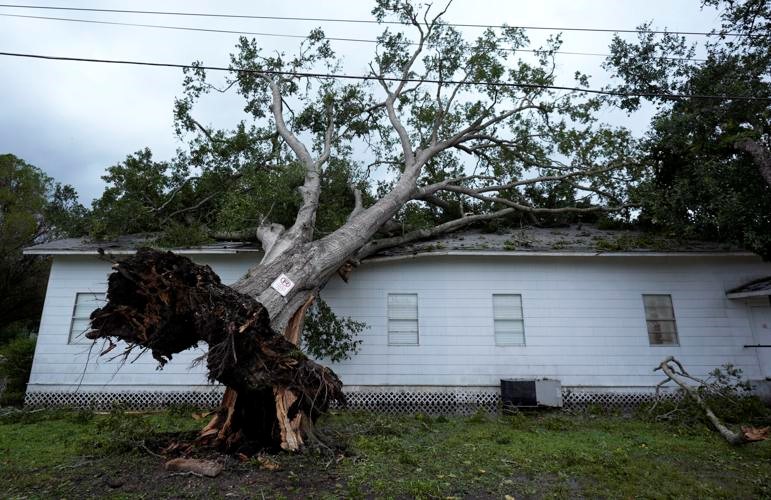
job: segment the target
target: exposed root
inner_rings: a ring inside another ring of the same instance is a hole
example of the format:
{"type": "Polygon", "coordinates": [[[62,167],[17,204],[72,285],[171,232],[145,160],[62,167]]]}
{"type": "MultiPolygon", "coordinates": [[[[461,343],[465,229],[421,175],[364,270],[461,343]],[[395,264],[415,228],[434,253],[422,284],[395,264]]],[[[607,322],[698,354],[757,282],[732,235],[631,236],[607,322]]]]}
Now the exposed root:
{"type": "MultiPolygon", "coordinates": [[[[141,248],[135,255],[113,265],[114,271],[108,279],[107,305],[91,314],[92,330],[87,333],[89,339],[111,338],[127,342],[126,357],[136,345],[148,349],[163,366],[173,355],[203,342],[209,345],[206,361],[210,380],[222,382],[228,388],[221,408],[201,433],[200,440],[233,451],[244,439],[268,447],[298,450],[303,446],[303,421],[313,422],[334,401],[345,403],[341,380],[330,370],[307,358],[295,344],[270,328],[270,319],[262,305],[252,298],[221,284],[218,276],[207,266],[195,265],[190,259],[170,253],[141,248]]],[[[301,318],[292,325],[298,331],[301,327],[301,318]]]]}

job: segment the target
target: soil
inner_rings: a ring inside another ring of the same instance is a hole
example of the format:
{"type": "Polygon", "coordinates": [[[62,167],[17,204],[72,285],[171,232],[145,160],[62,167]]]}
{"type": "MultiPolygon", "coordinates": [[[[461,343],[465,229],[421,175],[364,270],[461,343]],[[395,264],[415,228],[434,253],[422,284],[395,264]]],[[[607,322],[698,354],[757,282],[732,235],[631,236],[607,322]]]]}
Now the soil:
{"type": "Polygon", "coordinates": [[[128,497],[133,498],[299,498],[330,496],[349,496],[345,489],[345,481],[332,454],[326,455],[319,453],[259,455],[271,465],[275,463],[278,467],[273,471],[262,466],[256,456],[245,461],[232,455],[221,454],[210,449],[196,449],[185,456],[216,461],[224,465],[223,471],[215,478],[200,477],[191,473],[166,471],[164,465],[167,460],[180,455],[173,452],[165,456],[159,455],[163,448],[178,441],[178,437],[187,438],[188,434],[151,441],[134,452],[110,456],[87,457],[75,464],[57,470],[58,481],[25,492],[31,497],[66,496],[76,498],[128,497]]]}

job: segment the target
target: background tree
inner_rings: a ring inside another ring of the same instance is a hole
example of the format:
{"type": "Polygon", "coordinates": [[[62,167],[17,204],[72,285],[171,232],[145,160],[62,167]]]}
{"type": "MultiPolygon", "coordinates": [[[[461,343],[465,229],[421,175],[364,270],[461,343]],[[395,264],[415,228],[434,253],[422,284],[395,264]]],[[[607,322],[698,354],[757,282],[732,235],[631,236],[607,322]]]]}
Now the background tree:
{"type": "MultiPolygon", "coordinates": [[[[705,0],[702,5],[721,8],[722,27],[705,46],[706,61],[686,60],[696,54],[696,46],[688,43],[685,38],[670,34],[659,37],[648,31],[649,25],[642,25],[637,43],[626,42],[617,36],[611,46],[611,56],[604,65],[622,82],[615,90],[635,93],[729,95],[754,97],[758,100],[648,98],[659,107],[641,151],[649,174],[637,192],[643,206],[641,222],[682,235],[734,243],[756,252],[767,259],[771,258],[771,99],[771,3],[767,0],[705,0]]],[[[616,98],[616,103],[628,111],[637,110],[645,99],[638,97],[616,98]]]]}
{"type": "MultiPolygon", "coordinates": [[[[377,0],[373,13],[378,21],[393,20],[412,30],[412,41],[403,30],[386,29],[379,38],[376,53],[364,79],[349,79],[326,75],[340,72],[340,62],[319,30],[314,30],[296,55],[263,54],[256,41],[242,38],[231,58],[232,73],[221,85],[212,84],[200,63],[186,73],[184,94],[174,106],[179,134],[190,138],[187,156],[196,176],[211,172],[223,173],[236,184],[226,190],[223,223],[237,219],[239,228],[257,236],[265,251],[263,260],[232,286],[243,297],[222,308],[202,310],[194,319],[197,325],[223,325],[243,317],[243,307],[256,299],[274,329],[296,345],[305,312],[321,288],[336,274],[347,276],[360,260],[384,249],[496,219],[550,217],[627,210],[626,187],[636,174],[634,142],[628,131],[599,123],[595,117],[603,102],[580,90],[556,90],[553,55],[560,45],[559,37],[550,40],[532,64],[519,59],[516,51],[529,43],[520,28],[489,29],[473,40],[465,40],[460,32],[440,20],[445,12],[399,0],[377,0]],[[231,130],[213,130],[194,117],[197,101],[204,96],[235,89],[244,99],[245,118],[231,130]],[[299,171],[298,181],[279,184],[297,189],[294,207],[269,189],[270,181],[289,178],[299,171]],[[282,274],[294,285],[284,297],[270,286],[282,274]],[[354,202],[349,213],[340,213],[347,202],[354,202]],[[336,189],[346,197],[330,196],[336,189]]],[[[312,416],[301,406],[309,386],[283,386],[280,379],[265,379],[259,366],[240,366],[265,344],[264,331],[254,332],[254,319],[241,326],[248,336],[238,337],[239,349],[232,348],[233,336],[209,346],[209,356],[228,348],[242,362],[224,372],[219,368],[209,374],[229,386],[225,411],[206,428],[231,442],[241,429],[234,422],[269,420],[266,429],[281,429],[265,441],[279,440],[285,449],[297,449],[310,434],[312,416]],[[257,385],[243,370],[261,374],[257,385]],[[266,415],[267,396],[277,412],[266,415]]],[[[168,305],[153,304],[164,312],[157,325],[148,324],[147,300],[135,300],[115,274],[115,292],[110,291],[108,307],[95,313],[99,327],[88,335],[92,338],[117,336],[153,350],[160,360],[172,354],[169,346],[190,345],[178,329],[169,328],[168,305]],[[113,312],[130,303],[145,322],[141,335],[113,312]]],[[[134,260],[124,270],[140,288],[157,278],[134,260]]],[[[222,334],[197,331],[195,338],[222,339],[222,334]]],[[[233,297],[219,285],[212,285],[224,302],[233,297]]],[[[575,86],[587,87],[589,78],[578,73],[575,86]]],[[[296,350],[290,359],[305,360],[296,350]]]]}
{"type": "Polygon", "coordinates": [[[23,321],[37,321],[41,312],[49,266],[48,260],[40,257],[22,255],[22,249],[27,246],[72,234],[81,234],[85,229],[85,209],[77,202],[77,194],[71,186],[56,183],[39,169],[10,154],[0,155],[0,331],[7,329],[11,324],[23,321]]]}

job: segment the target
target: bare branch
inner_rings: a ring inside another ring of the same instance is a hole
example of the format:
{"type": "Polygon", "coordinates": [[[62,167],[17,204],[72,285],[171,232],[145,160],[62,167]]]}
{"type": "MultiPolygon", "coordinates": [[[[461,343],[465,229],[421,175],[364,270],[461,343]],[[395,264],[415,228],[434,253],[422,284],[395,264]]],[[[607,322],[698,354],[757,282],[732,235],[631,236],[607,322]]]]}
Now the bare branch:
{"type": "Polygon", "coordinates": [[[512,208],[508,208],[494,212],[463,217],[430,228],[415,230],[399,236],[374,240],[361,248],[356,256],[359,260],[365,258],[385,249],[394,247],[420,240],[427,239],[442,234],[454,231],[477,222],[499,218],[515,212],[516,210],[512,208]]]}
{"type": "Polygon", "coordinates": [[[195,180],[201,178],[197,176],[193,176],[186,179],[176,188],[172,191],[166,201],[158,207],[153,209],[153,212],[157,213],[163,210],[167,206],[171,203],[175,197],[190,181],[195,180]]]}
{"type": "MultiPolygon", "coordinates": [[[[325,150],[318,162],[314,162],[309,152],[305,146],[289,129],[284,120],[282,110],[283,101],[278,83],[271,80],[270,84],[272,91],[272,101],[271,108],[278,133],[289,146],[305,166],[306,172],[304,183],[299,189],[303,199],[303,203],[298,211],[295,222],[290,229],[281,234],[291,240],[297,241],[301,240],[308,241],[312,236],[315,219],[318,208],[318,203],[321,186],[319,171],[319,165],[328,159],[330,153],[332,132],[331,125],[327,127],[327,131],[325,135],[325,150]]],[[[274,245],[274,248],[284,248],[280,245],[274,245]]]]}
{"type": "Polygon", "coordinates": [[[577,170],[566,174],[541,176],[520,180],[505,184],[493,186],[488,186],[478,189],[477,192],[480,193],[505,190],[524,185],[529,185],[543,182],[556,181],[561,181],[577,177],[589,177],[621,168],[621,165],[609,165],[598,169],[577,170]]]}
{"type": "Polygon", "coordinates": [[[283,225],[275,223],[267,223],[259,226],[256,231],[256,235],[263,248],[264,256],[261,263],[268,263],[272,261],[286,249],[282,246],[276,245],[285,231],[285,229],[283,225]]]}
{"type": "Polygon", "coordinates": [[[197,129],[212,143],[219,143],[223,142],[219,139],[214,138],[210,131],[205,128],[202,124],[195,119],[191,117],[189,117],[190,120],[197,129]]]}
{"type": "Polygon", "coordinates": [[[450,210],[452,204],[433,195],[427,195],[416,199],[424,201],[429,204],[440,208],[445,211],[450,210]]]}
{"type": "Polygon", "coordinates": [[[164,221],[168,221],[175,216],[183,213],[193,211],[199,208],[219,194],[223,191],[217,191],[205,197],[194,205],[176,210],[164,218],[164,221]]]}
{"type": "Polygon", "coordinates": [[[284,121],[283,112],[283,99],[278,85],[275,81],[270,81],[270,85],[272,90],[272,103],[269,109],[272,111],[277,131],[282,138],[289,146],[298,158],[307,166],[313,164],[312,158],[306,147],[302,143],[289,129],[284,121]]]}
{"type": "Polygon", "coordinates": [[[617,211],[637,206],[629,203],[611,207],[596,206],[590,207],[574,207],[576,206],[553,208],[543,208],[526,205],[504,198],[497,196],[487,196],[482,194],[477,190],[461,186],[453,185],[449,185],[441,188],[441,190],[460,193],[483,201],[502,204],[524,212],[536,214],[582,213],[590,213],[604,211],[617,211]]]}
{"type": "Polygon", "coordinates": [[[688,383],[686,379],[700,381],[692,377],[686,372],[681,363],[671,356],[669,356],[662,361],[659,366],[654,369],[654,371],[661,370],[669,379],[673,381],[679,386],[702,408],[707,418],[723,437],[732,445],[739,445],[767,439],[769,431],[769,427],[758,429],[743,426],[740,433],[734,432],[722,423],[703,399],[694,386],[688,383]],[[674,363],[680,370],[674,367],[669,363],[674,363]]]}
{"type": "Polygon", "coordinates": [[[322,153],[316,162],[316,169],[319,170],[322,165],[329,159],[331,153],[334,131],[333,107],[331,103],[326,107],[327,115],[327,126],[325,132],[323,153],[322,153]]]}
{"type": "Polygon", "coordinates": [[[446,179],[442,181],[422,187],[416,194],[416,199],[421,199],[426,196],[433,194],[445,187],[454,184],[458,184],[465,181],[474,180],[497,180],[497,177],[493,176],[475,175],[469,175],[446,179]]]}
{"type": "Polygon", "coordinates": [[[349,221],[364,210],[363,205],[362,197],[362,193],[360,189],[356,188],[352,188],[354,196],[354,207],[346,220],[349,221]]]}

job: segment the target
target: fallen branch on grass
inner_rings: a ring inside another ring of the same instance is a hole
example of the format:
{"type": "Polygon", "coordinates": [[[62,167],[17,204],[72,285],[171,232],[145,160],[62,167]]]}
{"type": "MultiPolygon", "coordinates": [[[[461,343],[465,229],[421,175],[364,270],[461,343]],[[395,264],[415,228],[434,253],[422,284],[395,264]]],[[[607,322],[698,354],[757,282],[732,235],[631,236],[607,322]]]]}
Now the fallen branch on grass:
{"type": "Polygon", "coordinates": [[[684,390],[702,409],[705,413],[707,418],[723,437],[732,445],[739,445],[764,440],[768,438],[770,428],[741,427],[741,433],[734,432],[722,423],[700,395],[697,387],[706,385],[704,381],[692,376],[686,371],[681,363],[672,356],[668,356],[653,371],[661,370],[668,378],[656,385],[657,397],[661,387],[670,381],[674,382],[684,390]],[[696,387],[688,382],[698,382],[696,387]]]}

